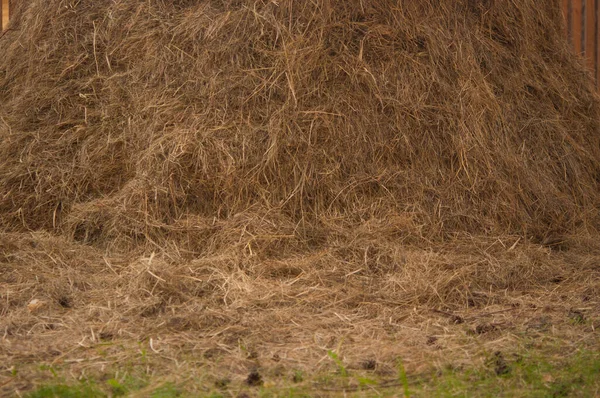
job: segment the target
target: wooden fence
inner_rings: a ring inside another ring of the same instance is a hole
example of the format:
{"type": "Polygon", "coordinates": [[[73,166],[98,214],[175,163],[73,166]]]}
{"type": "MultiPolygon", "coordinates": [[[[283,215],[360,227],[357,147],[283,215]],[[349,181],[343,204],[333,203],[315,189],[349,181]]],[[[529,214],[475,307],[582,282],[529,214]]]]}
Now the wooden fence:
{"type": "Polygon", "coordinates": [[[600,79],[600,52],[599,48],[600,36],[600,0],[562,0],[563,14],[565,18],[568,38],[575,53],[580,55],[585,58],[588,66],[593,73],[598,86],[600,79]]]}
{"type": "Polygon", "coordinates": [[[0,15],[0,32],[5,30],[7,28],[9,21],[10,13],[9,0],[1,0],[0,15]]]}

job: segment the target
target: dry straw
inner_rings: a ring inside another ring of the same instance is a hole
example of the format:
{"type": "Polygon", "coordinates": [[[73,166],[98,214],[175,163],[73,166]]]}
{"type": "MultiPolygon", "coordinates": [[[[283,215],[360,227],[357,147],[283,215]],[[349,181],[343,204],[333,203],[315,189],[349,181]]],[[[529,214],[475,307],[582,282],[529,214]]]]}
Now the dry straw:
{"type": "MultiPolygon", "coordinates": [[[[172,332],[203,331],[184,338],[196,349],[235,347],[241,337],[276,345],[274,330],[294,348],[318,339],[315,330],[324,330],[327,338],[352,331],[374,345],[386,339],[401,312],[422,305],[462,308],[507,303],[499,292],[531,289],[550,284],[557,273],[584,266],[599,225],[600,127],[598,101],[593,82],[565,43],[558,2],[529,0],[328,0],[94,1],[34,0],[17,2],[10,31],[0,39],[0,209],[2,282],[13,293],[1,306],[7,336],[34,331],[25,306],[34,298],[48,303],[41,311],[74,308],[53,330],[85,328],[97,342],[99,334],[144,337],[161,329],[172,332]],[[536,242],[563,248],[569,242],[570,254],[550,254],[536,242]]],[[[309,352],[303,360],[316,362],[309,352]]]]}
{"type": "Polygon", "coordinates": [[[228,245],[227,236],[234,228],[247,228],[285,246],[318,240],[336,228],[351,228],[373,219],[388,220],[393,234],[422,236],[435,240],[456,232],[496,234],[515,233],[541,240],[549,233],[564,233],[580,227],[596,229],[600,143],[597,103],[590,80],[564,43],[558,7],[533,1],[343,1],[220,1],[174,1],[25,2],[16,9],[14,30],[2,39],[1,82],[0,219],[4,229],[18,231],[40,228],[65,234],[80,242],[129,249],[149,244],[161,247],[168,241],[197,253],[228,245]]]}

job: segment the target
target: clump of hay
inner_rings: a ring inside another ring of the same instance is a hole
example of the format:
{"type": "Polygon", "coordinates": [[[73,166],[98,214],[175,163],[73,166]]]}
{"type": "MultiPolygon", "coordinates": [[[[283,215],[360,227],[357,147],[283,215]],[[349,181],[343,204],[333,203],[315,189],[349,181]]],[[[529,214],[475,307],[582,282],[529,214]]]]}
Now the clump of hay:
{"type": "Polygon", "coordinates": [[[245,232],[266,251],[309,250],[337,231],[383,220],[389,237],[439,239],[455,233],[484,234],[517,234],[541,240],[548,235],[598,227],[600,132],[598,105],[592,82],[564,43],[558,5],[533,1],[460,1],[322,0],[306,2],[254,0],[188,1],[120,1],[66,2],[54,0],[18,4],[12,30],[0,40],[0,136],[0,226],[9,231],[48,229],[82,242],[119,249],[170,246],[195,253],[225,250],[245,232]]]}

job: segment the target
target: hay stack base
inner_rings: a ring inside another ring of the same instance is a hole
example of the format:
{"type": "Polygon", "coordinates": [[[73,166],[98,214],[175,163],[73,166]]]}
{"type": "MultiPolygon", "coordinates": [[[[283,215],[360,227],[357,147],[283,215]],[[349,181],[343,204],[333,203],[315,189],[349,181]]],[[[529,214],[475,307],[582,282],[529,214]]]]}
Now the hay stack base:
{"type": "Polygon", "coordinates": [[[445,357],[456,363],[489,348],[516,349],[540,316],[547,316],[564,342],[581,333],[579,347],[598,348],[594,326],[599,314],[600,119],[596,89],[581,61],[572,56],[563,36],[559,6],[532,1],[330,1],[116,1],[74,2],[33,0],[16,4],[10,30],[0,40],[0,331],[4,331],[0,362],[24,369],[20,377],[0,387],[8,392],[33,388],[28,380],[39,376],[33,363],[50,363],[71,374],[106,374],[127,361],[139,366],[136,346],[142,347],[149,365],[162,377],[189,376],[202,367],[212,382],[226,376],[241,382],[255,368],[271,379],[299,370],[324,372],[334,365],[323,359],[329,349],[339,352],[351,367],[374,358],[384,375],[402,357],[409,371],[419,373],[445,357]],[[568,313],[584,313],[591,330],[569,321],[568,313]]]}

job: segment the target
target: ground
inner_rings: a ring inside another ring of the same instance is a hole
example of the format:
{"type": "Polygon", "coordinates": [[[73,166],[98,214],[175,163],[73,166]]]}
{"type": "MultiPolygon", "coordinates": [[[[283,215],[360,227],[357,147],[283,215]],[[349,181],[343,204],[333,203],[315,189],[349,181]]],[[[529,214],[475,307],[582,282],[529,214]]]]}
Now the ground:
{"type": "Polygon", "coordinates": [[[522,241],[519,237],[467,239],[463,237],[424,249],[406,244],[389,247],[383,242],[355,243],[353,247],[331,244],[309,255],[277,260],[262,258],[256,252],[241,254],[236,265],[232,258],[190,259],[157,255],[108,258],[103,249],[70,243],[47,233],[3,234],[1,272],[2,316],[1,373],[0,386],[3,395],[39,397],[68,396],[339,396],[597,396],[600,392],[600,299],[600,257],[591,240],[573,240],[557,248],[522,241]]]}

